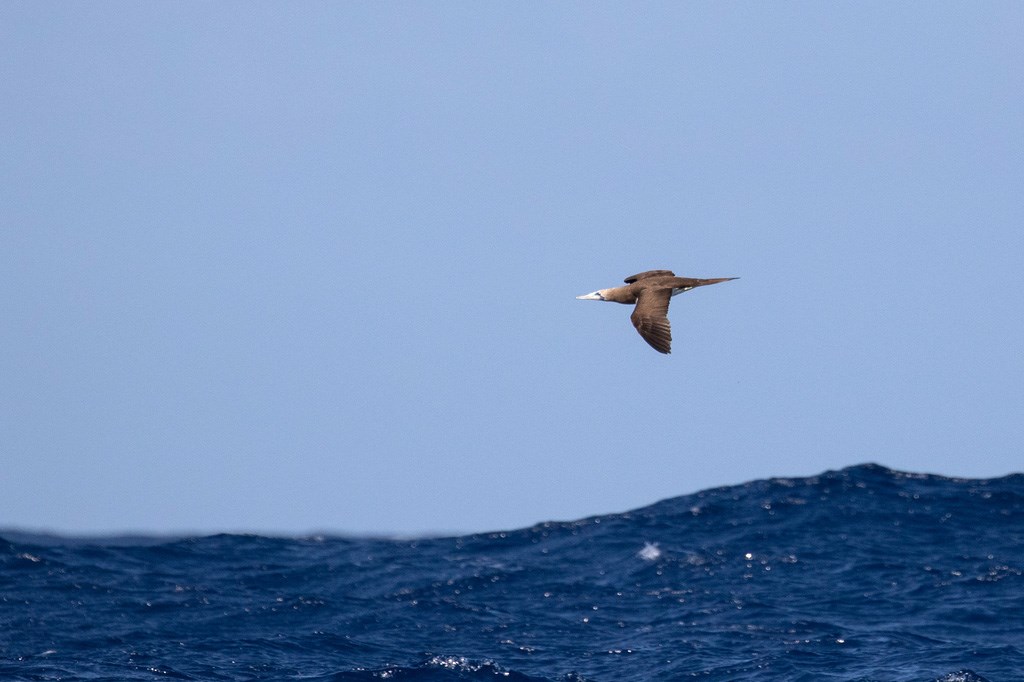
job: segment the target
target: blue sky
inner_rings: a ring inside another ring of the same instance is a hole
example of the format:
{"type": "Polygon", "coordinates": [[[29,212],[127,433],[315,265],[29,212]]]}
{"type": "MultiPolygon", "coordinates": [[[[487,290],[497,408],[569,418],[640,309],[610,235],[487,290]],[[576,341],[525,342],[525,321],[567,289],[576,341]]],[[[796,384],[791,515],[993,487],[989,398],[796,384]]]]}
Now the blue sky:
{"type": "Polygon", "coordinates": [[[211,531],[401,533],[483,531],[630,509],[672,496],[763,477],[807,475],[868,461],[911,471],[986,478],[1024,469],[1024,266],[1024,5],[1015,2],[911,3],[48,3],[0,3],[0,462],[0,526],[77,533],[211,531]],[[664,357],[647,346],[629,324],[629,307],[573,298],[653,267],[697,277],[742,277],[673,299],[674,353],[664,357]]]}

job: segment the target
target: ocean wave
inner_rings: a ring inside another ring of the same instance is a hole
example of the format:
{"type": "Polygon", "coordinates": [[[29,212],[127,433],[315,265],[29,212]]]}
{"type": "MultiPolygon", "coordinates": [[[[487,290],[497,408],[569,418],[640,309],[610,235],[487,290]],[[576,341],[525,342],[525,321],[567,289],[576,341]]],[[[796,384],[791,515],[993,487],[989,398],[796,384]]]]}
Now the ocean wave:
{"type": "Polygon", "coordinates": [[[723,681],[828,680],[847,682],[1012,682],[1024,665],[1024,475],[975,481],[901,472],[864,464],[807,478],[767,479],[665,500],[637,510],[508,531],[451,537],[393,540],[335,537],[277,538],[243,535],[173,538],[72,539],[7,532],[0,544],[0,677],[7,679],[382,680],[466,680],[493,679],[608,682],[658,679],[723,681]]]}

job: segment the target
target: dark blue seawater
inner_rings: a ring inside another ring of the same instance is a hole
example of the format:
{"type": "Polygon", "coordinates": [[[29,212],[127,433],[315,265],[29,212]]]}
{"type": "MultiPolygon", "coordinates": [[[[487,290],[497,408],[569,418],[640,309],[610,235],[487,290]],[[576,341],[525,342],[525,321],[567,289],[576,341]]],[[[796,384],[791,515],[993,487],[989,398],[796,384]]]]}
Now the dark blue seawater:
{"type": "Polygon", "coordinates": [[[766,480],[674,498],[635,511],[506,532],[437,539],[391,540],[322,537],[298,539],[224,535],[173,540],[141,539],[75,540],[6,533],[0,543],[0,678],[7,680],[180,680],[446,681],[463,680],[638,681],[661,680],[1006,682],[1024,680],[1024,474],[989,480],[963,480],[898,472],[866,464],[810,478],[766,480]]]}

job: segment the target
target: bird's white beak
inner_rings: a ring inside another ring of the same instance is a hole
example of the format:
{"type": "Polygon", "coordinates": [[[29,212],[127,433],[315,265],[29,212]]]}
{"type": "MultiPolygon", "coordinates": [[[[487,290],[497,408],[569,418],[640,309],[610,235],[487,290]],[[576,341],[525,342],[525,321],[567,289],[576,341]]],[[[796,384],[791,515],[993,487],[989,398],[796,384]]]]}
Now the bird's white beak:
{"type": "Polygon", "coordinates": [[[582,300],[605,300],[603,296],[598,292],[594,292],[584,295],[578,296],[575,298],[582,300]]]}

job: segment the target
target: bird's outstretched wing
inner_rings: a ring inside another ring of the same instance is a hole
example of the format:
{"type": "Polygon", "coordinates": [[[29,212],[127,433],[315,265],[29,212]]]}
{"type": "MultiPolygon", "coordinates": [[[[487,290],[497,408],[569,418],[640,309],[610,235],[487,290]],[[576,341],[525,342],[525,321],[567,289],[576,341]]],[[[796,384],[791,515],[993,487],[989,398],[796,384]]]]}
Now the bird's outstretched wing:
{"type": "Polygon", "coordinates": [[[651,270],[629,276],[624,280],[626,284],[631,284],[637,281],[651,277],[657,277],[664,276],[673,277],[674,273],[669,270],[651,270]]]}
{"type": "Polygon", "coordinates": [[[635,308],[630,319],[637,330],[644,340],[656,350],[662,353],[667,354],[671,352],[671,332],[670,323],[667,316],[671,295],[671,289],[644,289],[639,294],[635,308]]]}

